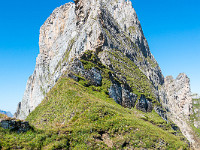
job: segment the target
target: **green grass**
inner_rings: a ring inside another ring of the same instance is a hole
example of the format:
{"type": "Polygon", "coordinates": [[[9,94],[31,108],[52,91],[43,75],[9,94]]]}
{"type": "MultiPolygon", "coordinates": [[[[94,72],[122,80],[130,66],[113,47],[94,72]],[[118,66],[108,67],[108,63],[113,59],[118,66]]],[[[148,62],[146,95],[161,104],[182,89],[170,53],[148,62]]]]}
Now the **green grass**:
{"type": "Polygon", "coordinates": [[[69,149],[69,147],[72,149],[112,149],[133,148],[138,149],[142,148],[153,149],[159,148],[166,149],[178,149],[180,148],[187,149],[188,145],[183,141],[181,141],[182,136],[174,136],[169,125],[154,112],[146,114],[135,109],[127,109],[115,103],[113,99],[109,98],[107,94],[103,91],[96,91],[91,88],[85,87],[80,83],[64,77],[63,76],[48,94],[41,104],[28,116],[27,121],[29,121],[31,125],[35,126],[35,129],[28,132],[19,134],[0,128],[0,137],[1,141],[0,146],[4,149],[13,149],[17,148],[26,149],[69,149]]]}
{"type": "Polygon", "coordinates": [[[133,93],[137,94],[140,97],[141,94],[143,94],[148,98],[152,99],[155,104],[159,105],[159,103],[157,103],[156,97],[154,93],[155,93],[155,89],[153,85],[139,68],[135,65],[133,61],[132,61],[127,57],[119,51],[115,50],[111,50],[113,51],[108,51],[109,55],[108,58],[109,58],[116,73],[120,73],[121,76],[125,76],[127,80],[128,85],[129,84],[133,91],[133,93]]]}
{"type": "Polygon", "coordinates": [[[200,129],[195,127],[194,124],[195,119],[196,121],[200,121],[200,118],[198,116],[200,112],[200,110],[196,112],[194,110],[196,109],[200,109],[200,99],[193,99],[193,105],[192,109],[193,109],[193,113],[190,117],[190,124],[193,130],[199,138],[200,136],[200,129]]]}
{"type": "MultiPolygon", "coordinates": [[[[80,80],[77,82],[64,76],[61,78],[46,96],[42,102],[26,119],[34,128],[26,133],[22,133],[18,134],[14,132],[0,128],[0,148],[7,149],[88,149],[139,149],[143,148],[150,149],[189,149],[182,134],[178,131],[176,132],[172,129],[170,123],[165,122],[154,110],[150,113],[146,113],[139,111],[134,108],[130,109],[124,108],[116,103],[113,99],[109,98],[108,89],[111,85],[111,82],[109,78],[109,73],[115,74],[118,71],[125,75],[129,84],[130,84],[136,94],[146,94],[146,96],[153,97],[151,89],[152,84],[142,72],[137,67],[132,61],[127,60],[127,58],[119,53],[110,53],[110,58],[113,59],[112,62],[117,61],[124,61],[124,64],[119,64],[114,71],[111,70],[99,62],[98,57],[88,50],[81,58],[81,60],[86,70],[96,67],[101,71],[102,78],[102,85],[97,87],[96,86],[88,85],[89,81],[78,75],[80,80]]],[[[117,76],[114,78],[120,82],[117,76]]]]}
{"type": "Polygon", "coordinates": [[[47,131],[35,129],[36,130],[31,130],[26,133],[21,133],[19,134],[15,132],[11,132],[11,131],[0,128],[0,149],[43,149],[41,148],[48,149],[53,149],[64,148],[68,148],[67,145],[69,141],[69,137],[68,136],[63,134],[61,136],[58,132],[54,131],[47,131]]]}
{"type": "Polygon", "coordinates": [[[129,32],[132,33],[136,31],[134,30],[136,30],[134,26],[130,26],[128,29],[129,32]]]}
{"type": "Polygon", "coordinates": [[[149,63],[150,63],[153,68],[157,67],[159,65],[157,63],[153,62],[153,61],[148,55],[147,58],[146,58],[149,63]]]}
{"type": "MultiPolygon", "coordinates": [[[[171,129],[164,120],[161,119],[155,112],[146,114],[136,110],[137,109],[130,109],[124,108],[117,104],[103,92],[94,91],[90,88],[85,87],[79,83],[67,78],[62,78],[56,86],[47,94],[47,98],[28,116],[27,120],[37,128],[48,131],[53,129],[61,135],[67,135],[71,149],[101,149],[103,148],[108,149],[111,144],[113,149],[132,148],[150,148],[152,149],[160,147],[166,149],[188,148],[186,143],[180,140],[181,136],[175,136],[171,133],[171,129]],[[158,127],[161,125],[166,126],[165,128],[158,127]],[[107,138],[103,138],[103,134],[107,136],[107,138]]],[[[58,145],[63,144],[61,141],[58,145]]]]}

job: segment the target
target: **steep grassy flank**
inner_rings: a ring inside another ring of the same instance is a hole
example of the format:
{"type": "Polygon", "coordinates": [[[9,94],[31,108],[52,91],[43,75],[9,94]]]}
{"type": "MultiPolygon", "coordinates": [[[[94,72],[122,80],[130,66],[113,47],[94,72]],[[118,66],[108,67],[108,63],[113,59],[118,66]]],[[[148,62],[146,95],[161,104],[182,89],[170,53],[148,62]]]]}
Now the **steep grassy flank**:
{"type": "Polygon", "coordinates": [[[38,149],[38,150],[43,148],[48,147],[48,149],[58,149],[62,147],[63,147],[67,148],[68,142],[69,144],[69,139],[67,135],[60,135],[58,132],[52,131],[37,130],[37,129],[29,131],[26,133],[22,133],[18,134],[18,133],[3,129],[0,126],[0,149],[23,149],[29,150],[34,149],[38,149]]]}
{"type": "Polygon", "coordinates": [[[153,85],[150,81],[134,63],[133,61],[132,61],[126,56],[119,51],[118,51],[114,49],[110,51],[107,51],[109,60],[110,60],[112,65],[114,68],[115,72],[120,74],[120,76],[125,76],[127,80],[127,82],[131,87],[133,89],[133,93],[134,93],[140,96],[142,94],[143,94],[148,98],[152,99],[155,103],[156,102],[155,89],[153,85]]]}
{"type": "MultiPolygon", "coordinates": [[[[141,95],[141,94],[145,95],[145,96],[153,101],[153,103],[156,103],[156,105],[160,105],[156,99],[156,92],[155,88],[152,83],[140,69],[135,65],[133,61],[132,61],[126,56],[119,51],[115,49],[113,49],[109,51],[103,51],[104,53],[108,58],[112,65],[112,68],[107,67],[102,64],[99,60],[98,56],[93,52],[88,50],[82,56],[80,60],[83,63],[84,69],[88,70],[94,67],[99,69],[97,70],[101,70],[103,79],[103,85],[99,88],[106,90],[111,87],[111,82],[110,80],[109,73],[114,74],[117,81],[120,82],[122,81],[122,77],[126,77],[126,80],[129,85],[133,91],[133,93],[138,95],[138,99],[141,95]]],[[[101,55],[101,52],[98,54],[101,55]]]]}
{"type": "Polygon", "coordinates": [[[199,138],[200,136],[200,128],[196,128],[194,125],[195,120],[196,121],[200,121],[200,118],[198,117],[200,114],[200,99],[193,99],[193,106],[192,110],[193,108],[193,113],[190,117],[191,122],[191,126],[195,132],[198,136],[199,138]]]}
{"type": "MultiPolygon", "coordinates": [[[[151,89],[152,84],[146,77],[131,61],[129,62],[126,57],[118,53],[110,55],[115,61],[124,59],[125,64],[118,65],[119,68],[115,68],[114,72],[99,62],[97,57],[90,52],[87,52],[81,59],[85,69],[87,70],[95,67],[101,70],[102,80],[102,85],[97,87],[89,84],[87,80],[79,76],[80,81],[76,82],[66,77],[62,77],[47,95],[41,104],[29,115],[27,119],[35,128],[35,129],[28,132],[19,134],[0,128],[0,148],[7,149],[59,149],[142,149],[140,148],[154,149],[160,148],[161,149],[188,149],[188,145],[184,141],[184,137],[179,133],[171,129],[171,125],[166,123],[158,114],[153,111],[152,113],[144,113],[139,111],[134,108],[130,109],[124,108],[116,103],[113,99],[109,98],[108,93],[108,89],[112,83],[109,78],[109,74],[114,74],[118,71],[123,73],[127,77],[127,81],[138,95],[142,93],[149,97],[153,97],[151,89]],[[134,78],[129,78],[134,76],[134,78]]],[[[116,76],[115,80],[119,80],[116,76]]]]}
{"type": "MultiPolygon", "coordinates": [[[[134,148],[138,149],[143,148],[153,149],[157,148],[170,149],[178,149],[180,148],[187,149],[188,145],[179,139],[183,137],[173,135],[170,126],[164,121],[154,112],[147,114],[141,112],[134,109],[127,109],[115,103],[113,99],[111,99],[102,91],[99,92],[86,87],[79,83],[67,78],[62,78],[47,95],[43,102],[28,116],[27,120],[37,128],[48,131],[49,130],[53,130],[60,135],[65,135],[58,141],[60,142],[57,146],[75,149],[106,149],[110,148],[115,149],[129,148],[133,149],[134,148]],[[61,142],[66,138],[68,142],[65,141],[61,142]]],[[[46,146],[47,150],[50,147],[46,146]]]]}

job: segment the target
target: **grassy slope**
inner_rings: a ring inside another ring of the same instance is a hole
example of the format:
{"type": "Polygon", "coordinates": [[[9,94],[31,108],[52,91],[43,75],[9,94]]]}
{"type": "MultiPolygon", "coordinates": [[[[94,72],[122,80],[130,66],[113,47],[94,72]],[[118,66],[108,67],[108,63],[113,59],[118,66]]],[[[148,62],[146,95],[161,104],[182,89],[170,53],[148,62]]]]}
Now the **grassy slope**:
{"type": "MultiPolygon", "coordinates": [[[[156,148],[161,147],[165,149],[168,148],[172,148],[177,149],[181,147],[186,149],[187,145],[177,137],[172,134],[169,126],[155,113],[145,114],[134,109],[130,109],[124,108],[117,104],[104,93],[95,91],[67,78],[62,78],[54,88],[48,94],[46,99],[35,109],[27,119],[34,126],[42,130],[53,130],[60,135],[65,135],[61,141],[66,138],[68,144],[65,144],[75,149],[91,148],[98,149],[111,147],[119,149],[127,147],[130,148],[156,148]],[[163,126],[163,128],[157,127],[159,126],[163,126]]],[[[59,143],[62,145],[66,140],[59,143]]],[[[53,144],[49,144],[50,148],[53,144]]]]}
{"type": "Polygon", "coordinates": [[[6,148],[34,148],[39,149],[43,147],[45,149],[53,149],[64,148],[68,149],[70,147],[74,149],[99,149],[112,147],[113,149],[130,148],[150,148],[152,149],[160,147],[164,149],[170,149],[187,148],[187,145],[179,139],[183,137],[174,136],[170,128],[155,112],[146,114],[143,113],[134,109],[130,109],[124,108],[117,104],[104,93],[106,92],[101,92],[93,91],[92,88],[86,88],[81,84],[67,78],[62,78],[50,92],[41,104],[28,116],[27,120],[38,129],[36,129],[27,133],[19,134],[5,130],[0,128],[0,135],[1,141],[0,145],[6,148]]]}
{"type": "Polygon", "coordinates": [[[115,71],[126,77],[127,81],[127,82],[131,87],[132,88],[134,93],[138,95],[143,94],[147,97],[155,101],[156,101],[156,99],[154,93],[154,87],[151,82],[134,63],[133,61],[132,61],[126,56],[119,51],[115,50],[110,50],[112,51],[108,51],[108,54],[110,55],[107,56],[110,60],[113,66],[115,71]],[[124,63],[119,63],[119,62],[123,62],[124,63]]]}
{"type": "MultiPolygon", "coordinates": [[[[107,89],[110,87],[110,83],[108,75],[110,71],[100,64],[98,66],[90,61],[82,60],[85,69],[89,69],[92,67],[100,67],[103,77],[102,86],[98,87],[93,86],[85,87],[87,84],[83,77],[78,83],[66,77],[61,78],[38,107],[29,115],[27,119],[35,128],[35,129],[27,133],[19,134],[0,128],[0,147],[17,149],[15,148],[36,149],[69,149],[69,147],[73,149],[110,149],[108,148],[117,149],[127,148],[134,149],[146,148],[151,149],[159,148],[166,149],[177,149],[181,148],[186,149],[188,148],[187,144],[183,141],[182,135],[171,130],[171,127],[154,112],[145,114],[133,108],[132,109],[124,108],[116,103],[113,99],[109,98],[107,89]],[[172,134],[178,134],[176,136],[172,134]]],[[[133,72],[135,77],[138,73],[137,70],[133,72]]]]}

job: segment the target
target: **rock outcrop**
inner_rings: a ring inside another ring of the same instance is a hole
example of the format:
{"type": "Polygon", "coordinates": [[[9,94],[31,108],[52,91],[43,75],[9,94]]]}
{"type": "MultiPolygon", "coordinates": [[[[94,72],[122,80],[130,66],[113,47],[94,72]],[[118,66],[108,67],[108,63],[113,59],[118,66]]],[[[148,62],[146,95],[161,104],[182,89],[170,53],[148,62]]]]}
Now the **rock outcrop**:
{"type": "Polygon", "coordinates": [[[172,119],[178,125],[183,133],[195,148],[198,147],[196,138],[187,122],[191,114],[192,100],[190,96],[189,78],[184,74],[180,74],[175,81],[172,77],[168,77],[164,80],[160,67],[151,53],[146,39],[143,33],[142,28],[132,4],[129,0],[74,0],[75,3],[68,3],[58,8],[56,8],[41,28],[39,42],[40,52],[36,60],[36,66],[33,74],[28,80],[24,96],[18,107],[15,117],[20,119],[24,119],[41,103],[45,96],[51,89],[62,75],[66,75],[71,78],[77,81],[83,78],[88,81],[86,86],[92,85],[97,87],[101,86],[104,72],[102,68],[109,70],[107,78],[111,84],[108,88],[108,95],[121,105],[130,108],[136,106],[136,108],[145,112],[150,112],[154,109],[164,120],[172,119]],[[164,106],[155,106],[160,102],[164,106]],[[96,66],[92,66],[86,67],[91,63],[96,66]],[[94,53],[94,55],[90,53],[86,55],[87,51],[94,53]]]}
{"type": "Polygon", "coordinates": [[[172,114],[176,114],[177,118],[180,116],[183,116],[184,118],[189,120],[189,118],[192,113],[192,100],[190,86],[190,79],[186,76],[188,75],[181,73],[183,74],[179,74],[177,78],[174,80],[172,76],[169,76],[165,78],[165,83],[164,83],[167,96],[168,100],[167,105],[169,110],[172,114]]]}
{"type": "MultiPolygon", "coordinates": [[[[176,79],[173,79],[172,75],[165,78],[164,87],[165,96],[162,95],[162,103],[165,107],[168,112],[167,111],[167,116],[178,126],[183,134],[189,141],[194,149],[200,149],[200,144],[199,146],[200,141],[198,137],[195,134],[189,123],[190,121],[190,116],[193,114],[192,109],[192,99],[190,85],[190,80],[187,76],[186,74],[182,73],[181,74],[180,73],[176,79]]],[[[161,93],[163,94],[163,90],[161,93]]]]}
{"type": "Polygon", "coordinates": [[[31,129],[33,128],[29,125],[29,124],[28,122],[24,122],[19,120],[9,119],[0,119],[0,127],[5,128],[3,129],[8,129],[12,131],[14,131],[18,133],[26,132],[31,129]]]}
{"type": "MultiPolygon", "coordinates": [[[[21,103],[20,103],[15,117],[22,119],[25,119],[31,111],[32,112],[41,102],[46,94],[55,84],[58,79],[66,70],[69,65],[72,58],[78,57],[87,50],[91,50],[97,53],[102,63],[107,66],[116,70],[116,66],[111,62],[109,53],[118,52],[137,66],[150,81],[152,85],[149,92],[153,93],[154,97],[158,98],[158,94],[157,90],[158,86],[164,82],[164,78],[158,65],[152,54],[150,52],[149,47],[145,38],[139,21],[130,1],[120,0],[116,1],[112,0],[107,1],[103,0],[94,1],[92,0],[76,0],[75,3],[69,3],[55,9],[51,15],[40,29],[40,38],[39,43],[40,49],[40,53],[37,58],[34,72],[28,80],[24,96],[21,103]]],[[[126,88],[123,94],[127,95],[126,88]]],[[[143,92],[145,89],[141,89],[143,92]]]]}
{"type": "Polygon", "coordinates": [[[193,113],[191,117],[191,121],[194,126],[195,127],[199,129],[200,129],[200,96],[197,94],[193,94],[192,97],[193,101],[192,99],[193,103],[193,109],[192,107],[193,113]]]}
{"type": "Polygon", "coordinates": [[[140,110],[144,112],[151,112],[153,110],[153,106],[151,100],[149,99],[145,99],[147,98],[143,95],[141,95],[140,100],[139,98],[137,105],[136,103],[136,107],[139,111],[140,110]]]}

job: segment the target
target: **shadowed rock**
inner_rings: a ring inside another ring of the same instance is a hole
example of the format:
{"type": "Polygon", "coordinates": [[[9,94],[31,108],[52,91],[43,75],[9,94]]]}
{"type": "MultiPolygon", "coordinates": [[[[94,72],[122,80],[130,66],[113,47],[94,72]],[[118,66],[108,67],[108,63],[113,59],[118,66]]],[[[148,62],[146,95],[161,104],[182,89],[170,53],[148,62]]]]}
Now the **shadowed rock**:
{"type": "Polygon", "coordinates": [[[137,105],[136,103],[136,107],[139,111],[140,110],[144,112],[151,112],[153,109],[152,103],[150,99],[145,99],[147,98],[143,95],[141,95],[140,100],[139,98],[137,105]]]}
{"type": "Polygon", "coordinates": [[[6,119],[8,120],[1,120],[0,125],[2,128],[11,130],[12,131],[16,131],[17,133],[26,132],[31,129],[32,129],[28,122],[24,122],[19,120],[12,120],[6,119]]]}

